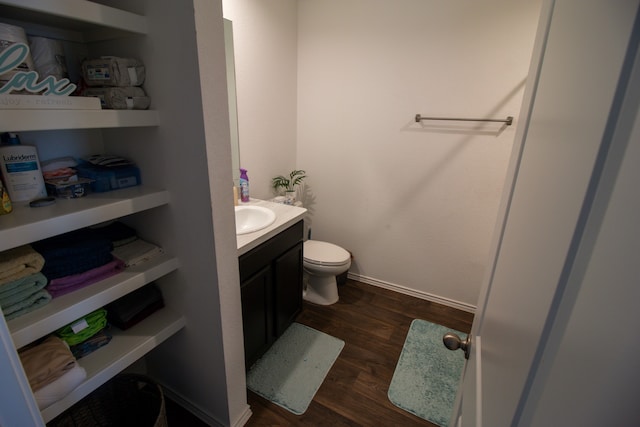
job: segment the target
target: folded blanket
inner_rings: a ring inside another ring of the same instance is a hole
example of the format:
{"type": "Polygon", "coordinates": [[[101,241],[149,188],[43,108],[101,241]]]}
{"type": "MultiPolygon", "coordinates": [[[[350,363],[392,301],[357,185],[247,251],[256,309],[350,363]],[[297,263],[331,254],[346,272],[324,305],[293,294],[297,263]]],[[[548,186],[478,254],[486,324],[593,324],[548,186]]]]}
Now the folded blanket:
{"type": "Polygon", "coordinates": [[[0,252],[0,285],[19,279],[38,272],[42,269],[45,261],[43,257],[29,245],[25,245],[5,251],[0,252]]]}
{"type": "Polygon", "coordinates": [[[27,298],[38,291],[44,288],[48,281],[42,273],[36,273],[17,280],[0,285],[0,307],[4,308],[10,305],[15,304],[27,298]]]}
{"type": "Polygon", "coordinates": [[[76,359],[80,359],[86,356],[101,347],[109,343],[112,339],[112,335],[111,335],[106,328],[81,343],[71,346],[72,353],[76,359]]]}
{"type": "Polygon", "coordinates": [[[44,409],[54,403],[58,401],[66,396],[86,379],[87,375],[86,370],[76,363],[74,367],[55,380],[34,392],[34,396],[40,410],[44,409]]]}
{"type": "Polygon", "coordinates": [[[124,261],[127,267],[134,266],[152,259],[164,253],[161,248],[153,244],[138,238],[132,242],[118,247],[115,247],[112,253],[115,257],[124,261]]]}
{"type": "Polygon", "coordinates": [[[124,270],[124,262],[118,259],[112,259],[112,261],[99,267],[86,271],[82,273],[54,279],[50,281],[46,288],[51,295],[55,298],[105,279],[114,275],[124,270]]]}
{"type": "Polygon", "coordinates": [[[26,375],[33,392],[53,382],[75,366],[76,361],[67,345],[59,338],[52,335],[47,338],[43,342],[19,351],[19,355],[26,375]]]}
{"type": "Polygon", "coordinates": [[[7,320],[10,320],[35,310],[45,305],[51,301],[52,295],[44,289],[31,295],[27,298],[15,304],[6,307],[2,307],[2,310],[7,320]]]}
{"type": "Polygon", "coordinates": [[[90,313],[83,317],[72,322],[56,331],[56,335],[65,341],[69,346],[73,346],[82,342],[88,339],[103,329],[107,323],[107,311],[101,308],[90,313]]]}

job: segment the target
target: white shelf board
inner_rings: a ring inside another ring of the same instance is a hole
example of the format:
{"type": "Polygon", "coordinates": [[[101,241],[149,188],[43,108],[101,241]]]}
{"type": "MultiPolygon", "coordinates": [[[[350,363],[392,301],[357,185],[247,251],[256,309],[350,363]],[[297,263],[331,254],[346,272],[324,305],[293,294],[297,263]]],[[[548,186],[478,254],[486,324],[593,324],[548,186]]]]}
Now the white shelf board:
{"type": "Polygon", "coordinates": [[[6,250],[56,235],[160,206],[169,203],[169,193],[164,190],[151,189],[144,186],[138,186],[101,193],[92,193],[84,197],[75,199],[56,199],[56,204],[35,208],[29,207],[28,203],[24,202],[13,203],[13,211],[9,214],[0,216],[0,251],[6,250]]]}
{"type": "Polygon", "coordinates": [[[158,126],[160,122],[158,112],[154,110],[90,110],[38,109],[28,110],[20,109],[16,110],[4,109],[0,113],[0,132],[39,131],[44,130],[89,129],[124,127],[158,126]]]}
{"type": "Polygon", "coordinates": [[[163,308],[133,327],[125,331],[121,331],[115,328],[110,329],[113,335],[112,340],[105,346],[82,358],[78,362],[87,372],[87,379],[64,398],[41,411],[43,419],[48,422],[96,389],[174,334],[186,325],[186,319],[167,308],[163,308]]]}
{"type": "Polygon", "coordinates": [[[84,30],[90,28],[103,27],[138,34],[147,34],[147,22],[146,17],[115,8],[84,0],[0,0],[0,10],[5,18],[9,18],[43,24],[56,26],[73,30],[84,30]]]}
{"type": "Polygon", "coordinates": [[[177,259],[167,255],[163,255],[136,266],[131,267],[118,274],[106,279],[57,298],[52,299],[49,303],[31,312],[7,322],[15,347],[20,348],[44,336],[129,293],[177,269],[180,264],[177,259]]]}

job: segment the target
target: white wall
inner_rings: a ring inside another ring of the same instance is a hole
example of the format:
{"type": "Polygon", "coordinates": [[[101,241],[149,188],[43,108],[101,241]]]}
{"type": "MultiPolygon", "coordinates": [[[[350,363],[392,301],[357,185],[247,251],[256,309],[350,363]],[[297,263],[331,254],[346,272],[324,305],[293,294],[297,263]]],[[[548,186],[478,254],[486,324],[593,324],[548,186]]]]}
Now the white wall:
{"type": "Polygon", "coordinates": [[[460,302],[462,307],[475,305],[484,270],[515,128],[492,124],[437,122],[414,123],[415,114],[458,117],[513,117],[517,120],[541,2],[498,0],[469,1],[383,0],[287,0],[256,2],[226,0],[223,4],[225,17],[234,21],[241,153],[241,163],[249,169],[253,196],[270,197],[269,178],[297,167],[308,171],[306,206],[311,211],[312,238],[334,242],[354,253],[351,272],[365,280],[438,300],[460,302]],[[297,42],[297,71],[291,51],[297,42]],[[291,25],[297,19],[297,34],[291,25]]]}

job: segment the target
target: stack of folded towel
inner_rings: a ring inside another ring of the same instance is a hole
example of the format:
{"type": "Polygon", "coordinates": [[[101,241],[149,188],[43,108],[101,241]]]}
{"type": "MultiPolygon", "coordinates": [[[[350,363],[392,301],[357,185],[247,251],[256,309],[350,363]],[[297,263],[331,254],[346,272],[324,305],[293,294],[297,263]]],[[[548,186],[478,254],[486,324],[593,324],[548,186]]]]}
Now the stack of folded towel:
{"type": "Polygon", "coordinates": [[[54,336],[50,336],[41,343],[27,347],[19,351],[21,362],[39,408],[43,409],[64,397],[86,379],[87,373],[76,361],[67,344],[59,338],[54,336]]]}
{"type": "Polygon", "coordinates": [[[112,253],[114,257],[123,261],[126,267],[134,266],[150,260],[164,253],[161,248],[138,237],[135,230],[117,221],[107,225],[91,228],[97,234],[108,239],[112,242],[114,248],[112,253]]]}
{"type": "Polygon", "coordinates": [[[121,260],[114,258],[111,252],[113,248],[111,241],[95,234],[89,229],[83,229],[67,233],[33,243],[33,248],[43,256],[45,262],[42,272],[49,281],[47,288],[48,292],[55,298],[115,275],[124,269],[124,264],[121,260]]]}
{"type": "Polygon", "coordinates": [[[76,359],[80,359],[101,347],[109,343],[112,337],[107,330],[107,311],[104,309],[99,309],[75,321],[56,331],[56,335],[68,344],[72,353],[76,359]]]}
{"type": "Polygon", "coordinates": [[[48,303],[52,297],[44,288],[47,284],[47,279],[41,272],[45,262],[44,258],[29,245],[26,245],[5,251],[0,253],[0,306],[6,319],[9,320],[29,312],[48,303]]]}
{"type": "Polygon", "coordinates": [[[134,229],[118,221],[82,229],[46,239],[0,253],[0,305],[6,318],[11,319],[31,311],[47,303],[52,299],[82,288],[112,276],[122,271],[127,267],[135,266],[161,255],[163,251],[160,247],[139,238],[134,229]]]}
{"type": "Polygon", "coordinates": [[[159,247],[153,244],[139,238],[124,245],[114,248],[113,255],[124,262],[127,267],[135,266],[150,260],[164,253],[163,250],[159,247]]]}

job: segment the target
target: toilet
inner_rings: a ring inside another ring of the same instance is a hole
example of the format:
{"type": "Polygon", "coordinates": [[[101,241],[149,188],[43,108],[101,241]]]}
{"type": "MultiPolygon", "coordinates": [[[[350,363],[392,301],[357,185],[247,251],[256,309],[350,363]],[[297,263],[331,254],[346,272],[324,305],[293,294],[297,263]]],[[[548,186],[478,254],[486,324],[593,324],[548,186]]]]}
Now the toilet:
{"type": "Polygon", "coordinates": [[[321,305],[328,305],[336,303],[339,299],[336,278],[336,276],[346,272],[349,268],[351,264],[351,254],[347,251],[339,246],[327,242],[311,240],[306,240],[303,245],[303,264],[305,287],[303,293],[303,299],[310,302],[321,305]]]}

